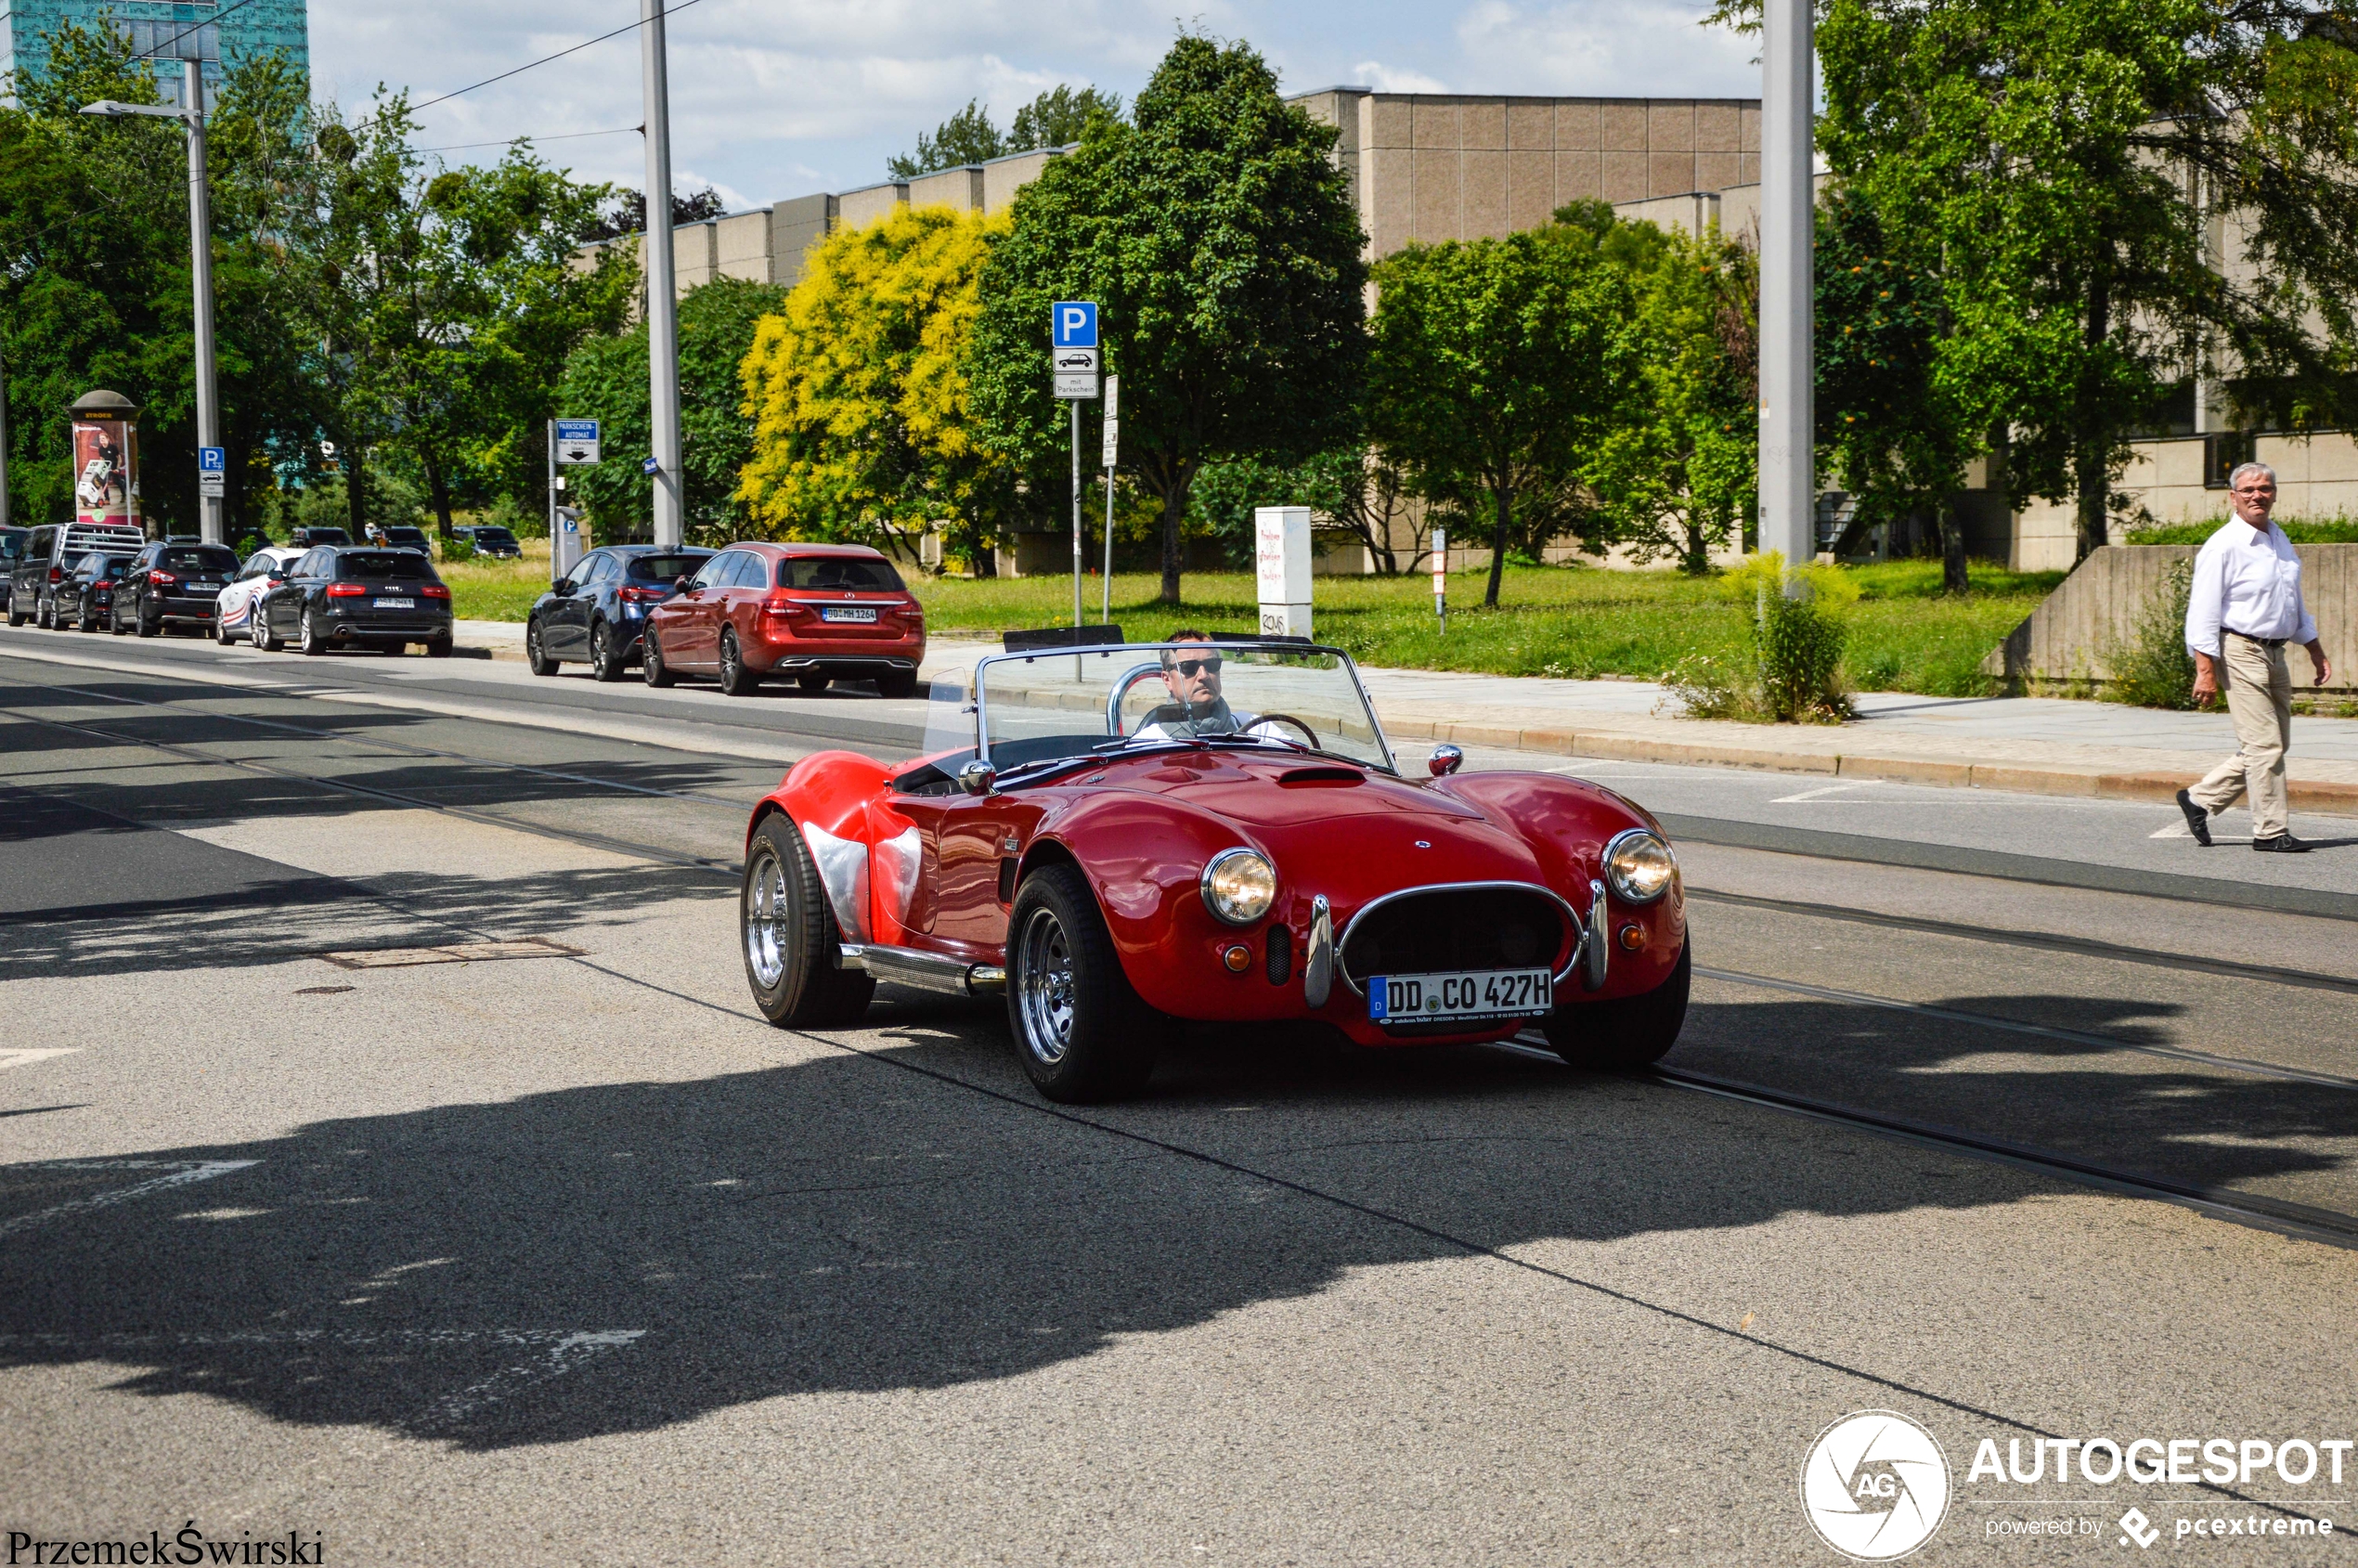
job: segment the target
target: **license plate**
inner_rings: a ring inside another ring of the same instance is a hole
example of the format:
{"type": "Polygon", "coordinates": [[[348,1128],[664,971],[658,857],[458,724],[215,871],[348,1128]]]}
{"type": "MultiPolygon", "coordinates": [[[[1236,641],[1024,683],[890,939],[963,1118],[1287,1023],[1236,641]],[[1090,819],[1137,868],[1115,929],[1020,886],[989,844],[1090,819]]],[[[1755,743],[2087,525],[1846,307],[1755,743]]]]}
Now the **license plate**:
{"type": "Polygon", "coordinates": [[[822,619],[825,622],[872,624],[877,622],[878,613],[875,606],[823,607],[821,612],[822,619]]]}
{"type": "Polygon", "coordinates": [[[416,605],[413,598],[377,598],[372,601],[372,607],[382,609],[413,609],[416,605]]]}
{"type": "Polygon", "coordinates": [[[1368,984],[1369,1017],[1377,1021],[1436,1021],[1510,1017],[1544,1016],[1552,1010],[1551,974],[1540,968],[1372,977],[1368,984]]]}

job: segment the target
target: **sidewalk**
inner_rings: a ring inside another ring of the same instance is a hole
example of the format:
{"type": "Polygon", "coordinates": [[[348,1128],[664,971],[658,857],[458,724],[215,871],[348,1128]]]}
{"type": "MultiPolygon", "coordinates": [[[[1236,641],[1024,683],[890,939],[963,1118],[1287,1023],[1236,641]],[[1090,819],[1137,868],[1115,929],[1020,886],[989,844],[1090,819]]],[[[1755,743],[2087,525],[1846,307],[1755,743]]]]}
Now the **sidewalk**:
{"type": "MultiPolygon", "coordinates": [[[[1862,693],[1856,699],[1862,718],[1841,726],[1765,726],[1684,719],[1661,686],[1644,681],[1553,680],[1362,667],[1362,674],[1387,732],[1411,762],[1437,742],[1593,758],[1740,767],[1773,771],[2166,803],[2235,748],[2224,710],[2188,714],[2054,698],[1937,698],[1901,693],[1862,693]]],[[[2298,718],[2289,771],[2291,803],[2297,810],[2358,816],[2358,719],[2298,718]]],[[[491,649],[493,657],[522,659],[522,625],[462,621],[458,628],[460,644],[491,649]]],[[[927,676],[970,667],[996,644],[935,639],[928,648],[927,676]]]]}

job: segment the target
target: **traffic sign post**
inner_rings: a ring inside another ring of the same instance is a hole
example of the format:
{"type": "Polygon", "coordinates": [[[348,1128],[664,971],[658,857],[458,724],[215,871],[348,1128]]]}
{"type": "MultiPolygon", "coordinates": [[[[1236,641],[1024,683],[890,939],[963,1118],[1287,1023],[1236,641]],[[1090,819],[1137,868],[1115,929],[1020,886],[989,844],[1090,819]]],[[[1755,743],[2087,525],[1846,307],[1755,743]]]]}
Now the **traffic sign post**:
{"type": "Polygon", "coordinates": [[[602,461],[601,442],[601,421],[593,420],[560,420],[552,421],[556,463],[563,465],[594,465],[602,461]]]}
{"type": "Polygon", "coordinates": [[[1098,396],[1098,311],[1095,302],[1056,302],[1052,305],[1052,395],[1070,404],[1072,501],[1073,624],[1077,628],[1083,624],[1082,589],[1083,559],[1080,403],[1098,396]]]}
{"type": "Polygon", "coordinates": [[[199,494],[201,499],[218,500],[226,498],[226,448],[219,447],[200,447],[198,450],[199,471],[199,494]]]}

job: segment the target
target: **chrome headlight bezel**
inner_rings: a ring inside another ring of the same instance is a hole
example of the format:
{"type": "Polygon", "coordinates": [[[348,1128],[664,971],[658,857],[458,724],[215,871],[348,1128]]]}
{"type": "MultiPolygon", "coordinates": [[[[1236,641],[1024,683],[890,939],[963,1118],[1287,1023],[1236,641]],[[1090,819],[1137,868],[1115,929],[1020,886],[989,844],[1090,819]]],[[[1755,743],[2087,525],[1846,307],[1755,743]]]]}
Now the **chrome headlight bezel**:
{"type": "Polygon", "coordinates": [[[1215,854],[1205,865],[1199,878],[1199,894],[1206,908],[1219,922],[1233,927],[1251,926],[1266,916],[1275,904],[1277,875],[1273,862],[1260,850],[1239,845],[1215,854]],[[1240,901],[1220,888],[1224,871],[1250,876],[1250,866],[1258,866],[1263,886],[1256,903],[1250,896],[1240,901]]]}
{"type": "Polygon", "coordinates": [[[1641,827],[1626,830],[1608,841],[1600,859],[1607,881],[1616,898],[1628,904],[1646,905],[1660,901],[1678,881],[1678,871],[1675,853],[1665,837],[1650,829],[1641,827]],[[1624,863],[1624,856],[1632,851],[1644,851],[1650,847],[1660,851],[1665,871],[1658,884],[1648,889],[1632,880],[1630,869],[1624,863]]]}

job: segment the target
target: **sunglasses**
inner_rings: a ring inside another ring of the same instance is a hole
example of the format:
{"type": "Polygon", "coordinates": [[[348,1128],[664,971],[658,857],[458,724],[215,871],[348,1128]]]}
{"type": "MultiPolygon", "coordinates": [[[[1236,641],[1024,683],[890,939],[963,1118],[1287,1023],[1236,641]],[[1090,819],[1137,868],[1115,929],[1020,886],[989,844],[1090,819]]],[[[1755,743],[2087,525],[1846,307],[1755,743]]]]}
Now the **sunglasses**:
{"type": "Polygon", "coordinates": [[[1223,667],[1223,658],[1215,655],[1208,658],[1198,660],[1183,660],[1166,667],[1173,669],[1184,677],[1191,678],[1202,671],[1217,672],[1223,667]]]}

